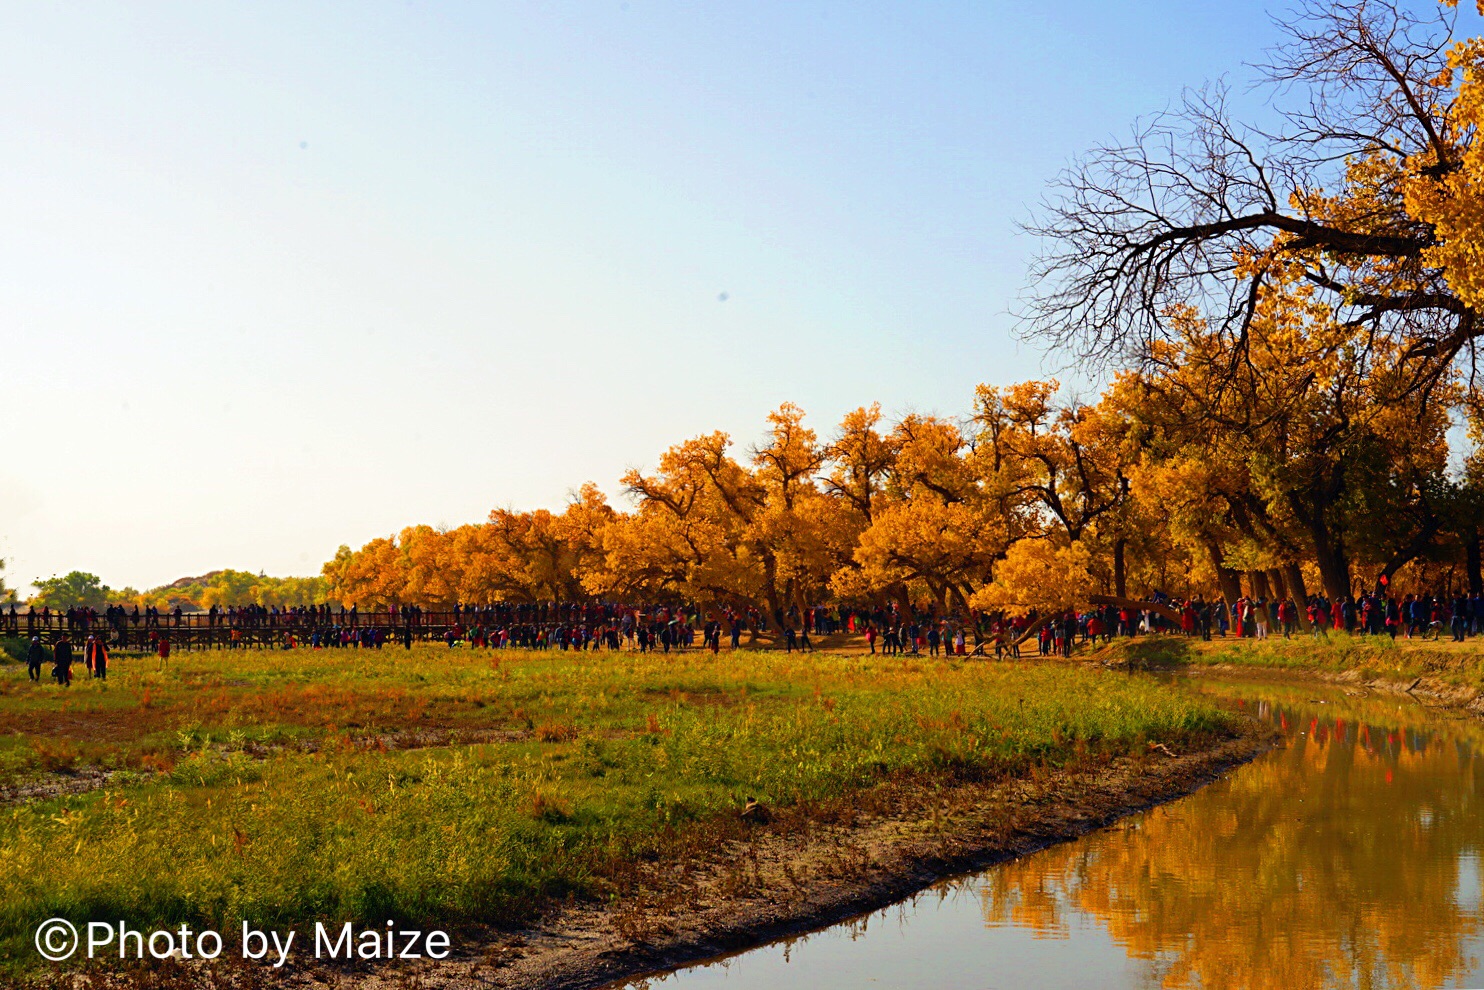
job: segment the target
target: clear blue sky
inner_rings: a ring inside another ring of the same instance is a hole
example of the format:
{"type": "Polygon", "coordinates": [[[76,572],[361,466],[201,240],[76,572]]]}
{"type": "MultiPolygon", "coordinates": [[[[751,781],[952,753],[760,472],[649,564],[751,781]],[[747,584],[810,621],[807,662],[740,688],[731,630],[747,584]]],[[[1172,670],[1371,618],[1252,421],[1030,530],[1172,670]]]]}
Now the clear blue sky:
{"type": "Polygon", "coordinates": [[[480,521],[493,506],[557,507],[588,478],[613,493],[626,466],[652,466],[668,444],[717,428],[749,443],[779,401],[799,402],[823,435],[847,409],[879,399],[888,411],[966,412],[975,384],[1037,377],[1056,361],[1014,341],[1010,316],[1031,244],[1015,230],[1065,161],[1213,76],[1252,77],[1243,65],[1278,37],[1260,4],[1189,2],[680,4],[618,0],[598,3],[90,4],[8,3],[0,7],[0,313],[9,453],[0,466],[0,549],[11,585],[77,568],[141,588],[218,567],[312,574],[335,550],[412,524],[480,521]]]}

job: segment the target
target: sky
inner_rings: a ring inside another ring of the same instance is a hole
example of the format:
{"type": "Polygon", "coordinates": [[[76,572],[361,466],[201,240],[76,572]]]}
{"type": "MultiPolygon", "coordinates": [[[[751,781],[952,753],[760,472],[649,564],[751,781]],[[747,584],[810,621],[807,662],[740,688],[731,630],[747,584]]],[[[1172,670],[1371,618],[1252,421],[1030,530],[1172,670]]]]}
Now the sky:
{"type": "Polygon", "coordinates": [[[797,402],[823,436],[853,407],[963,415],[979,382],[1006,384],[1059,371],[1062,359],[1016,339],[1013,313],[1034,244],[1018,231],[1063,165],[1209,79],[1252,80],[1251,62],[1279,37],[1263,6],[1185,0],[934,3],[659,3],[29,3],[0,4],[0,400],[9,446],[0,464],[0,551],[11,587],[78,568],[139,589],[220,568],[312,575],[336,550],[419,523],[452,526],[482,520],[493,507],[558,508],[588,479],[619,499],[619,476],[690,436],[724,429],[745,449],[780,402],[797,402]]]}

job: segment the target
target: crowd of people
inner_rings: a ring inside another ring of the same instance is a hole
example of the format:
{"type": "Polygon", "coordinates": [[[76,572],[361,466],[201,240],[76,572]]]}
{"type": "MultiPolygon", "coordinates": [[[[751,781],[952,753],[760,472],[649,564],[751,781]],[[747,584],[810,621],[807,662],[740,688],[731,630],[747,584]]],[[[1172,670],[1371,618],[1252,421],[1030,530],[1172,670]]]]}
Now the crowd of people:
{"type": "Polygon", "coordinates": [[[17,635],[23,627],[28,635],[57,630],[84,633],[105,628],[121,636],[132,630],[155,630],[190,627],[250,629],[312,627],[339,621],[354,624],[356,606],[336,608],[328,604],[286,607],[256,605],[230,606],[211,605],[208,609],[187,611],[180,603],[169,609],[150,606],[111,604],[104,607],[78,606],[55,610],[48,606],[27,605],[24,612],[13,602],[7,611],[0,611],[0,629],[17,635]]]}
{"type": "Polygon", "coordinates": [[[109,605],[101,610],[83,607],[55,611],[45,606],[0,611],[0,630],[51,641],[54,649],[78,636],[107,646],[143,649],[167,659],[172,642],[187,648],[199,646],[298,648],[378,648],[428,641],[492,648],[661,652],[676,650],[738,648],[769,632],[786,651],[813,651],[815,637],[843,632],[862,635],[873,653],[897,654],[925,649],[934,654],[966,651],[968,625],[895,606],[889,608],[791,607],[771,617],[758,608],[601,602],[547,603],[456,604],[445,610],[430,610],[414,605],[362,611],[356,606],[317,605],[297,608],[217,607],[192,612],[109,605]]]}
{"type": "Polygon", "coordinates": [[[1265,639],[1271,634],[1291,638],[1297,635],[1326,636],[1330,631],[1367,635],[1439,640],[1446,634],[1457,643],[1484,630],[1484,596],[1460,594],[1450,597],[1411,593],[1398,597],[1382,593],[1369,593],[1332,600],[1322,595],[1309,596],[1301,606],[1291,597],[1243,596],[1229,606],[1223,599],[1207,602],[1199,598],[1169,603],[1181,616],[1177,631],[1209,640],[1214,635],[1265,639]]]}
{"type": "Polygon", "coordinates": [[[1446,633],[1456,642],[1484,632],[1484,595],[1455,596],[1364,594],[1332,601],[1322,595],[1309,596],[1301,606],[1287,595],[1176,599],[1157,593],[1146,599],[1045,615],[953,617],[896,605],[867,609],[836,606],[794,607],[770,618],[757,608],[703,608],[692,605],[634,605],[609,602],[458,604],[443,612],[410,605],[362,612],[355,606],[316,605],[283,609],[255,605],[219,607],[193,613],[113,606],[53,611],[44,607],[0,612],[0,631],[27,634],[26,660],[31,679],[39,681],[44,663],[52,662],[54,679],[63,686],[71,683],[77,635],[90,677],[107,678],[109,648],[134,643],[167,663],[174,640],[187,630],[209,630],[211,643],[236,649],[251,645],[293,649],[409,647],[423,641],[501,649],[659,652],[734,649],[770,630],[784,651],[813,651],[813,637],[844,633],[860,637],[871,654],[1020,656],[1028,640],[1040,656],[1069,656],[1076,646],[1151,633],[1174,633],[1203,639],[1326,636],[1330,631],[1438,640],[1446,633]]]}
{"type": "MultiPolygon", "coordinates": [[[[40,682],[43,667],[49,659],[52,664],[52,678],[61,686],[66,687],[72,684],[72,666],[75,661],[73,644],[70,635],[64,630],[49,647],[43,644],[40,635],[33,635],[27,644],[26,659],[29,679],[34,682],[40,682]]],[[[83,645],[83,655],[87,670],[92,678],[106,680],[109,662],[108,645],[96,635],[89,634],[83,645]]]]}
{"type": "Polygon", "coordinates": [[[1179,634],[1204,639],[1227,637],[1265,640],[1271,635],[1290,639],[1302,635],[1325,638],[1330,632],[1438,640],[1446,634],[1457,643],[1484,632],[1484,596],[1459,594],[1451,597],[1408,593],[1399,598],[1381,592],[1331,599],[1323,595],[1308,596],[1301,605],[1289,596],[1242,596],[1229,604],[1224,598],[1173,599],[1163,594],[1152,595],[1147,602],[1093,607],[1081,613],[1073,610],[1047,617],[1030,616],[992,621],[990,635],[996,653],[1020,656],[1020,646],[1027,632],[1034,632],[1040,655],[1068,655],[1074,646],[1149,633],[1179,634]]]}

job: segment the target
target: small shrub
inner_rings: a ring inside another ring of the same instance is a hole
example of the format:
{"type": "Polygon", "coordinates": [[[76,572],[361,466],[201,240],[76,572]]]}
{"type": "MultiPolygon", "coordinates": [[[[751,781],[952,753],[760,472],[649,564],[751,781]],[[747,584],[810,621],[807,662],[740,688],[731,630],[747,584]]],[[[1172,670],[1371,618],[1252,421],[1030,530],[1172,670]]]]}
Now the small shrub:
{"type": "Polygon", "coordinates": [[[255,761],[239,752],[219,753],[204,750],[188,756],[176,763],[167,776],[176,784],[200,787],[209,787],[232,783],[238,784],[261,779],[261,772],[255,761]]]}
{"type": "Polygon", "coordinates": [[[32,740],[32,748],[36,755],[36,762],[44,770],[51,772],[63,772],[73,770],[76,766],[80,755],[77,747],[66,741],[54,741],[40,738],[32,740]]]}
{"type": "Polygon", "coordinates": [[[551,794],[538,790],[531,795],[529,806],[532,817],[553,824],[557,824],[568,821],[571,817],[572,809],[570,803],[559,796],[551,794]]]}
{"type": "Polygon", "coordinates": [[[538,726],[535,731],[538,739],[543,742],[568,742],[576,740],[578,736],[578,730],[573,724],[546,722],[538,726]]]}

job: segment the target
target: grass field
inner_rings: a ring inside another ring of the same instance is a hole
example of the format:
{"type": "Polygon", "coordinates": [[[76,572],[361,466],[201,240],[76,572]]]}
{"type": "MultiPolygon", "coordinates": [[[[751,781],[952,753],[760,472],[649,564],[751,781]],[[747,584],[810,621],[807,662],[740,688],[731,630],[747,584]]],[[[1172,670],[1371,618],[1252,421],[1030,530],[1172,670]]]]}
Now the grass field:
{"type": "Polygon", "coordinates": [[[210,652],[179,655],[162,672],[154,658],[117,658],[106,684],[80,677],[70,689],[28,682],[22,665],[0,665],[0,782],[14,797],[0,807],[0,965],[14,971],[35,964],[29,933],[42,918],[128,920],[133,925],[232,927],[243,918],[265,926],[398,918],[457,930],[517,922],[552,897],[624,898],[629,864],[726,841],[749,827],[737,814],[749,796],[773,807],[839,805],[886,781],[982,779],[1146,750],[1151,741],[1192,748],[1232,733],[1231,717],[1197,696],[1146,677],[1069,665],[753,652],[657,655],[478,651],[437,647],[375,651],[210,652]]]}
{"type": "Polygon", "coordinates": [[[1178,636],[1143,637],[1131,640],[1118,640],[1084,654],[1089,658],[1115,662],[1130,661],[1152,668],[1188,665],[1196,667],[1223,666],[1334,675],[1352,674],[1367,682],[1380,678],[1389,682],[1411,681],[1423,676],[1457,689],[1484,691],[1484,638],[1474,637],[1462,643],[1368,635],[1355,635],[1331,631],[1321,638],[1304,633],[1289,639],[1271,635],[1263,641],[1218,637],[1209,642],[1178,636]]]}

